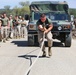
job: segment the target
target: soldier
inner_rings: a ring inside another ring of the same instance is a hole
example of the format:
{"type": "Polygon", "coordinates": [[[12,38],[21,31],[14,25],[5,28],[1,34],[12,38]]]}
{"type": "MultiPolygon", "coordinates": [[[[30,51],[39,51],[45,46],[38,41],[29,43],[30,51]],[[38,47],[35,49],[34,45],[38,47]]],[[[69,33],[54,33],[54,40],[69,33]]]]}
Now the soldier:
{"type": "Polygon", "coordinates": [[[27,24],[25,18],[24,20],[24,16],[22,19],[21,26],[21,35],[23,39],[26,35],[27,37],[27,25],[26,27],[27,24]]]}
{"type": "MultiPolygon", "coordinates": [[[[45,34],[45,36],[48,42],[48,54],[49,58],[52,54],[51,52],[52,42],[52,35],[51,30],[53,27],[52,23],[51,22],[48,18],[46,18],[45,14],[41,14],[40,17],[41,18],[37,21],[38,31],[38,40],[41,47],[42,43],[43,39],[42,40],[44,32],[45,34]]],[[[43,52],[43,53],[42,57],[46,57],[45,45],[44,45],[42,50],[43,52]]]]}
{"type": "Polygon", "coordinates": [[[21,35],[21,28],[22,16],[19,16],[17,29],[18,31],[18,36],[20,39],[21,35]]]}
{"type": "Polygon", "coordinates": [[[20,32],[21,24],[21,20],[18,19],[20,18],[16,15],[13,21],[14,29],[14,38],[18,38],[19,37],[20,39],[20,32]]]}
{"type": "Polygon", "coordinates": [[[2,37],[1,32],[2,21],[0,17],[0,43],[2,41],[2,37]]]}
{"type": "Polygon", "coordinates": [[[75,30],[76,28],[76,19],[74,19],[74,20],[75,30]]]}
{"type": "Polygon", "coordinates": [[[12,36],[13,33],[13,22],[12,15],[10,15],[9,18],[9,28],[10,26],[9,32],[10,30],[9,34],[9,38],[12,38],[11,34],[12,36]]]}
{"type": "Polygon", "coordinates": [[[3,40],[3,42],[7,42],[5,41],[8,40],[8,27],[9,23],[8,22],[8,18],[5,12],[4,14],[3,12],[2,23],[3,21],[2,25],[1,32],[3,40]]]}

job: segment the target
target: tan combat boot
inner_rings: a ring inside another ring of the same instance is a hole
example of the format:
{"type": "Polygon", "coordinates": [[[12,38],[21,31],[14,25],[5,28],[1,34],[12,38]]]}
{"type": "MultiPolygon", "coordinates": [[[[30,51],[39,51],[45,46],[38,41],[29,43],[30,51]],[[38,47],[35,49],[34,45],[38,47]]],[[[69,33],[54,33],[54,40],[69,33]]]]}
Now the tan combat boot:
{"type": "Polygon", "coordinates": [[[52,54],[51,47],[48,47],[48,56],[52,56],[52,54]]]}
{"type": "Polygon", "coordinates": [[[6,41],[7,40],[3,39],[3,42],[6,43],[6,41]]]}
{"type": "Polygon", "coordinates": [[[42,57],[46,57],[45,46],[46,45],[43,45],[43,49],[42,50],[43,54],[42,57]]]}
{"type": "Polygon", "coordinates": [[[42,57],[46,57],[46,52],[44,50],[43,53],[42,57]]]}

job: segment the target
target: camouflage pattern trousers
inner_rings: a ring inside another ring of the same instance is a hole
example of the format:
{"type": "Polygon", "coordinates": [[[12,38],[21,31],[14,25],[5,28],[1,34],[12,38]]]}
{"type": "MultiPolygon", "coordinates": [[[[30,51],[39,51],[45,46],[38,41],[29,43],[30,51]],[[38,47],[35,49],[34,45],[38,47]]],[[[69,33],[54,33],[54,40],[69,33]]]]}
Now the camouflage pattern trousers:
{"type": "Polygon", "coordinates": [[[4,41],[5,40],[8,38],[8,27],[6,26],[2,26],[1,30],[1,34],[4,41]]]}
{"type": "Polygon", "coordinates": [[[27,27],[26,26],[22,26],[21,29],[21,37],[23,37],[27,36],[27,27]]]}
{"type": "MultiPolygon", "coordinates": [[[[48,47],[52,47],[53,42],[52,38],[52,34],[51,31],[46,34],[45,35],[46,40],[47,38],[48,43],[48,47]]],[[[43,37],[44,33],[42,31],[38,31],[38,41],[41,48],[42,45],[43,37]]],[[[44,50],[45,46],[44,44],[42,51],[46,50],[45,49],[44,50]]]]}

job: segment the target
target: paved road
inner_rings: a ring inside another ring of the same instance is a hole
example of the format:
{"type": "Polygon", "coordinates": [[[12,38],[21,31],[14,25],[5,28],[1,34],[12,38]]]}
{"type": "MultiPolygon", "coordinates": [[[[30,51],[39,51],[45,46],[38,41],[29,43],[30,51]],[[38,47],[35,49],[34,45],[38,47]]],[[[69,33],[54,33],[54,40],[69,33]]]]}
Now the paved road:
{"type": "MultiPolygon", "coordinates": [[[[27,39],[10,39],[10,41],[8,41],[5,43],[0,43],[0,47],[1,45],[0,50],[0,75],[25,75],[26,70],[28,69],[31,63],[33,63],[37,56],[39,52],[39,49],[41,48],[37,47],[28,47],[27,43],[27,39]]],[[[39,58],[35,64],[32,68],[29,74],[30,75],[76,75],[76,40],[72,40],[72,46],[70,48],[66,48],[61,44],[57,41],[54,41],[54,44],[52,48],[52,54],[53,54],[51,58],[45,57],[47,58],[43,58],[42,59],[41,54],[39,58]]],[[[47,51],[47,46],[46,49],[47,51]]]]}

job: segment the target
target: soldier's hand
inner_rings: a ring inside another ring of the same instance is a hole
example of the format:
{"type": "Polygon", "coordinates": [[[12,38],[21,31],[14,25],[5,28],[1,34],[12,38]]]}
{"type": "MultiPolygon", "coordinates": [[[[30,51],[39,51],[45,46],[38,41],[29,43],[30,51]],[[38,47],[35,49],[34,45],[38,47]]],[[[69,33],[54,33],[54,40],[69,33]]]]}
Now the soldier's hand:
{"type": "Polygon", "coordinates": [[[48,30],[46,28],[41,25],[39,25],[39,29],[44,32],[44,31],[48,30]]]}
{"type": "Polygon", "coordinates": [[[44,26],[44,31],[46,31],[47,30],[44,26]]]}
{"type": "Polygon", "coordinates": [[[40,30],[43,31],[43,32],[47,30],[45,27],[40,30]]]}
{"type": "Polygon", "coordinates": [[[44,33],[48,33],[48,30],[45,30],[44,33]]]}

